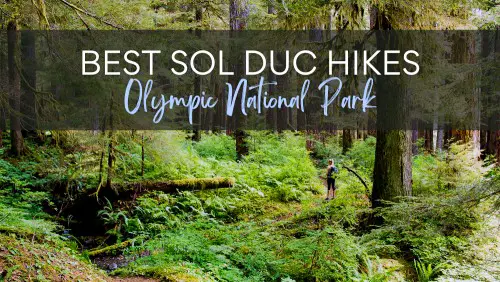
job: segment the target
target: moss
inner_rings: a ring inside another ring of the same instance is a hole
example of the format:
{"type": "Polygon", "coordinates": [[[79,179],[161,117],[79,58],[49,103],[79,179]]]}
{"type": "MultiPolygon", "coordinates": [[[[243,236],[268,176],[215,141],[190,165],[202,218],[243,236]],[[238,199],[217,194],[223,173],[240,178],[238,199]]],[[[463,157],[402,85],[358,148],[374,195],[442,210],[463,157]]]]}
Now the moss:
{"type": "Polygon", "coordinates": [[[168,181],[167,185],[172,187],[189,189],[190,188],[198,190],[201,190],[213,188],[217,188],[232,187],[235,183],[235,178],[217,177],[214,178],[193,178],[176,180],[168,181]]]}
{"type": "MultiPolygon", "coordinates": [[[[180,191],[203,190],[210,189],[227,188],[235,186],[235,178],[231,177],[215,177],[213,178],[192,178],[173,180],[144,181],[133,183],[117,183],[113,185],[113,189],[118,192],[121,198],[126,198],[131,195],[135,195],[139,190],[143,193],[149,191],[161,191],[165,193],[176,193],[180,191]]],[[[109,199],[113,199],[114,195],[107,195],[109,199]]]]}
{"type": "Polygon", "coordinates": [[[8,235],[0,234],[0,280],[11,281],[106,281],[106,276],[85,262],[70,249],[66,247],[60,242],[38,242],[34,241],[29,238],[20,237],[13,234],[8,235]]]}
{"type": "Polygon", "coordinates": [[[95,249],[88,252],[88,256],[91,257],[99,256],[103,255],[114,254],[118,251],[119,251],[131,245],[132,241],[133,240],[128,240],[123,242],[98,249],[95,249]]]}

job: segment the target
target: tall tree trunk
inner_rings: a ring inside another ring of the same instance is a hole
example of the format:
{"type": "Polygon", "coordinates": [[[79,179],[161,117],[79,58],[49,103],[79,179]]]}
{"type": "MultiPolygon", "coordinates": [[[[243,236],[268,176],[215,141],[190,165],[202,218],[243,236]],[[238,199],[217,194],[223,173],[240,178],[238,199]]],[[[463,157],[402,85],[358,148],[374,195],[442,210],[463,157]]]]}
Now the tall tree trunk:
{"type": "Polygon", "coordinates": [[[425,131],[424,129],[424,134],[425,140],[424,145],[427,152],[432,152],[433,150],[433,131],[431,130],[426,129],[425,131]]]}
{"type": "MultiPolygon", "coordinates": [[[[277,131],[277,111],[275,108],[271,108],[266,110],[266,120],[267,128],[273,132],[277,131]]],[[[268,14],[274,14],[276,13],[275,0],[268,0],[268,14]]],[[[276,81],[276,75],[269,68],[268,73],[268,81],[269,83],[275,81],[276,81]]],[[[276,87],[275,86],[270,84],[268,87],[268,96],[272,96],[275,91],[276,87]]]]}
{"type": "MultiPolygon", "coordinates": [[[[376,82],[377,104],[377,136],[374,171],[374,179],[372,195],[372,207],[378,207],[383,205],[385,201],[397,201],[398,197],[403,196],[410,196],[412,193],[412,171],[411,154],[412,134],[411,130],[387,130],[381,129],[383,124],[387,125],[391,124],[395,121],[407,121],[408,113],[408,96],[407,87],[400,77],[382,77],[376,82]],[[385,93],[397,92],[401,95],[393,95],[389,96],[385,93]]],[[[401,41],[397,34],[387,34],[382,32],[377,34],[377,45],[385,49],[399,49],[401,41]]],[[[391,27],[385,14],[381,13],[374,7],[371,12],[371,17],[372,21],[370,25],[372,29],[390,29],[391,27]]],[[[382,62],[378,60],[377,64],[380,68],[382,62]]]]}
{"type": "Polygon", "coordinates": [[[144,133],[143,131],[141,138],[141,178],[144,178],[145,168],[145,156],[144,139],[144,133]]]}
{"type": "MultiPolygon", "coordinates": [[[[241,30],[245,30],[247,26],[247,21],[249,13],[249,0],[230,0],[229,11],[230,20],[229,22],[230,26],[230,30],[234,31],[241,30]]],[[[239,113],[235,115],[235,123],[236,123],[234,132],[236,141],[236,147],[237,159],[241,160],[243,156],[247,155],[249,151],[248,144],[246,139],[247,133],[242,129],[244,121],[244,117],[239,113]]],[[[235,75],[231,76],[234,88],[236,88],[238,81],[234,81],[242,72],[242,65],[238,61],[234,67],[235,69],[234,71],[235,75]]],[[[241,99],[240,95],[237,96],[241,99]]],[[[236,103],[238,104],[238,100],[236,103]]]]}
{"type": "Polygon", "coordinates": [[[25,151],[24,139],[22,135],[21,128],[20,110],[21,98],[20,76],[16,66],[16,62],[15,61],[18,56],[19,42],[19,34],[17,30],[17,24],[15,19],[11,19],[7,25],[8,35],[8,61],[9,83],[10,116],[11,146],[11,153],[16,156],[24,155],[25,151]]]}
{"type": "MultiPolygon", "coordinates": [[[[6,122],[6,117],[7,99],[8,99],[6,94],[8,89],[7,81],[8,81],[7,75],[8,71],[7,72],[6,55],[6,48],[5,50],[6,45],[2,37],[0,37],[0,79],[2,82],[0,85],[0,148],[4,147],[3,146],[3,134],[7,127],[6,122]]],[[[4,23],[3,22],[3,16],[0,12],[0,22],[4,23]]],[[[3,23],[0,30],[3,30],[3,23]]]]}
{"type": "MultiPolygon", "coordinates": [[[[279,133],[281,133],[288,128],[288,110],[285,106],[281,108],[277,109],[277,128],[279,133]]],[[[288,85],[289,81],[288,76],[284,75],[276,77],[277,84],[277,89],[281,89],[282,90],[277,92],[284,92],[288,89],[288,85]]],[[[278,52],[277,56],[280,67],[285,64],[284,52],[278,52]]]]}
{"type": "Polygon", "coordinates": [[[432,152],[435,153],[440,153],[443,147],[443,136],[444,132],[440,125],[440,123],[442,123],[443,116],[439,114],[437,108],[439,107],[439,103],[440,103],[437,91],[434,91],[435,109],[433,122],[432,139],[432,152]]]}
{"type": "Polygon", "coordinates": [[[412,192],[412,175],[411,152],[411,131],[407,130],[389,130],[391,131],[377,130],[376,154],[374,172],[374,181],[372,195],[372,206],[377,207],[383,205],[383,201],[396,201],[399,196],[411,196],[412,192]]]}
{"type": "Polygon", "coordinates": [[[36,42],[35,32],[31,31],[24,31],[21,35],[21,54],[22,52],[21,62],[24,79],[21,84],[23,98],[23,102],[21,106],[21,110],[23,118],[21,123],[24,132],[31,135],[35,134],[36,126],[36,112],[35,108],[36,102],[35,98],[36,80],[36,52],[35,48],[36,42]]]}
{"type": "Polygon", "coordinates": [[[441,152],[443,150],[444,144],[444,138],[445,140],[444,133],[445,133],[443,129],[439,129],[437,130],[436,139],[436,152],[441,152]]]}
{"type": "MultiPolygon", "coordinates": [[[[493,148],[492,151],[493,151],[497,161],[497,166],[500,166],[500,130],[496,130],[496,131],[489,134],[492,136],[490,143],[493,148]]],[[[500,33],[498,29],[496,29],[495,33],[494,46],[494,50],[497,54],[500,50],[500,33]]],[[[500,114],[496,111],[495,119],[498,121],[500,118],[500,114]]]]}
{"type": "MultiPolygon", "coordinates": [[[[223,89],[221,86],[221,82],[219,81],[219,77],[214,73],[211,77],[211,85],[213,85],[213,93],[217,94],[217,99],[221,109],[225,109],[226,105],[225,97],[223,89]]],[[[226,128],[227,124],[226,123],[227,116],[226,116],[224,111],[220,110],[222,111],[215,111],[214,114],[214,125],[216,125],[212,128],[213,132],[217,134],[222,132],[220,128],[226,128]]]]}
{"type": "Polygon", "coordinates": [[[342,139],[342,152],[344,155],[347,154],[347,153],[352,146],[353,142],[351,132],[351,130],[349,129],[344,128],[343,130],[342,139]]]}
{"type": "MultiPolygon", "coordinates": [[[[266,118],[267,128],[271,131],[276,132],[278,127],[277,125],[278,115],[276,108],[271,108],[266,110],[266,118]]],[[[276,87],[277,86],[269,84],[271,85],[268,85],[268,94],[271,98],[275,92],[276,87]]],[[[268,76],[268,82],[271,82],[276,81],[276,75],[270,70],[269,69],[268,76]]]]}
{"type": "Polygon", "coordinates": [[[111,187],[113,176],[113,163],[115,158],[114,149],[114,138],[113,133],[114,135],[113,113],[114,93],[112,91],[110,102],[109,123],[108,144],[108,152],[107,173],[107,174],[106,186],[107,190],[113,189],[111,187]]]}
{"type": "MultiPolygon", "coordinates": [[[[100,160],[99,165],[99,178],[98,182],[99,187],[101,187],[103,182],[104,164],[105,150],[105,143],[104,143],[103,143],[101,148],[100,160]]],[[[105,122],[104,120],[102,130],[101,137],[103,141],[104,142],[106,139],[105,122]]]]}
{"type": "MultiPolygon", "coordinates": [[[[496,106],[494,96],[495,88],[489,83],[482,83],[482,89],[484,102],[487,111],[496,111],[491,113],[488,122],[488,130],[481,131],[481,148],[486,156],[490,155],[495,157],[498,165],[500,165],[500,131],[495,130],[496,126],[495,122],[499,119],[498,109],[490,109],[496,106]]],[[[482,44],[482,58],[488,58],[488,62],[491,58],[492,51],[497,54],[500,47],[500,34],[497,28],[493,38],[490,38],[490,32],[483,32],[481,46],[482,44]]],[[[481,75],[483,76],[482,81],[484,80],[489,82],[495,74],[489,69],[484,69],[481,75]]]]}
{"type": "MultiPolygon", "coordinates": [[[[454,130],[451,135],[457,140],[468,142],[472,145],[472,151],[475,158],[480,159],[480,133],[478,129],[479,127],[479,95],[480,89],[476,86],[477,78],[476,80],[477,73],[472,73],[468,74],[467,78],[456,87],[457,91],[464,91],[463,95],[468,98],[470,106],[469,118],[472,122],[469,127],[473,128],[470,130],[454,130]]],[[[476,60],[475,55],[475,37],[470,35],[470,33],[465,32],[463,33],[455,33],[451,50],[451,57],[452,63],[464,64],[475,63],[476,60]]]]}
{"type": "MultiPolygon", "coordinates": [[[[193,112],[194,120],[194,124],[192,140],[196,142],[201,141],[201,132],[202,110],[200,106],[193,112]]],[[[195,19],[197,24],[195,32],[198,37],[201,37],[201,30],[200,30],[203,18],[203,10],[201,6],[197,6],[195,10],[195,19]]],[[[201,95],[202,83],[202,79],[200,75],[195,74],[194,83],[194,95],[201,95]]],[[[203,63],[201,61],[200,65],[203,63]]]]}
{"type": "Polygon", "coordinates": [[[412,146],[412,153],[413,155],[417,155],[418,153],[418,122],[417,120],[413,120],[412,123],[412,134],[411,138],[412,146]]]}
{"type": "Polygon", "coordinates": [[[230,23],[230,30],[245,30],[247,27],[247,21],[249,14],[249,1],[247,0],[230,0],[229,12],[230,20],[229,25],[230,23]]]}

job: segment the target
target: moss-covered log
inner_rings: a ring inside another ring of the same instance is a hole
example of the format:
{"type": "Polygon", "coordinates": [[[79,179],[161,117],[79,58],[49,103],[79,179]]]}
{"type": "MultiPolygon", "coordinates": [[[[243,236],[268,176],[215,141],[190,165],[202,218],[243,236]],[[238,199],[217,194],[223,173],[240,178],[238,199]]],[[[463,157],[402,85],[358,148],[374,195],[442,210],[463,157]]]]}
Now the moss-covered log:
{"type": "MultiPolygon", "coordinates": [[[[161,191],[165,193],[176,193],[184,191],[197,191],[232,187],[235,183],[235,179],[231,177],[217,177],[213,178],[194,178],[175,180],[166,180],[146,181],[127,183],[112,183],[112,189],[101,189],[98,194],[98,198],[105,197],[110,201],[121,200],[126,200],[133,199],[140,195],[150,191],[161,191]]],[[[95,196],[95,192],[92,192],[93,196],[95,196]]]]}
{"type": "Polygon", "coordinates": [[[132,240],[128,240],[123,242],[108,246],[103,248],[91,250],[87,253],[89,257],[103,256],[106,255],[114,255],[118,252],[132,244],[132,240]]]}
{"type": "Polygon", "coordinates": [[[196,191],[212,189],[232,187],[235,182],[235,178],[218,177],[213,178],[193,178],[176,180],[160,181],[143,181],[135,183],[121,183],[113,184],[113,188],[118,194],[132,190],[144,192],[147,191],[161,191],[167,193],[174,193],[182,191],[196,191]]]}
{"type": "Polygon", "coordinates": [[[160,191],[172,194],[184,191],[197,191],[232,187],[235,183],[235,178],[217,177],[213,178],[198,178],[175,180],[163,180],[122,183],[113,183],[110,189],[101,188],[98,192],[96,190],[88,191],[79,195],[64,211],[64,215],[71,215],[75,221],[82,223],[73,225],[72,231],[82,236],[91,236],[104,233],[103,225],[96,215],[99,210],[103,209],[103,205],[107,203],[106,198],[113,204],[120,201],[125,202],[133,201],[143,194],[152,191],[160,191]]]}

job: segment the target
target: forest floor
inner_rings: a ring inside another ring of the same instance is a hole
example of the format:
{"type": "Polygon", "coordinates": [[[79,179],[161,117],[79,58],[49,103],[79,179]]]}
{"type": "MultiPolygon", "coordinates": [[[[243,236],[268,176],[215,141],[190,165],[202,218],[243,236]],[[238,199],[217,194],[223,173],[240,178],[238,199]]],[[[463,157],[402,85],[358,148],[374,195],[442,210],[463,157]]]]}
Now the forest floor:
{"type": "MultiPolygon", "coordinates": [[[[353,197],[346,189],[351,183],[344,183],[337,181],[337,195],[335,199],[326,200],[326,178],[319,176],[320,181],[324,184],[324,192],[319,194],[313,194],[302,201],[296,202],[283,203],[267,206],[265,214],[252,220],[258,225],[269,226],[284,226],[300,218],[309,218],[310,214],[322,209],[330,203],[335,204],[335,201],[343,201],[347,197],[353,197]]],[[[391,277],[388,281],[416,281],[415,274],[411,265],[403,259],[387,259],[382,258],[373,264],[374,269],[389,271],[391,272],[391,277]]],[[[104,269],[114,268],[114,264],[119,264],[127,259],[122,255],[106,257],[93,261],[101,268],[104,269]]],[[[160,281],[142,277],[128,277],[124,278],[116,277],[113,281],[122,281],[126,282],[143,281],[160,281]]],[[[353,195],[358,200],[366,205],[370,204],[368,198],[365,194],[353,195]]],[[[315,225],[315,220],[313,219],[308,223],[312,229],[322,229],[326,226],[315,225]]],[[[242,221],[231,224],[232,228],[236,230],[240,228],[242,221]]],[[[133,261],[128,261],[122,266],[125,266],[133,261]]],[[[172,281],[184,281],[173,278],[172,281]]],[[[323,169],[318,168],[320,175],[323,169]]],[[[351,178],[352,181],[358,181],[357,179],[351,178]]],[[[200,280],[186,280],[189,281],[202,281],[200,280]]],[[[270,234],[271,237],[275,235],[270,234]]]]}
{"type": "Polygon", "coordinates": [[[445,282],[452,281],[500,281],[500,216],[496,213],[486,217],[484,226],[475,235],[470,238],[471,248],[466,253],[464,257],[467,257],[462,261],[453,261],[450,268],[446,269],[441,277],[436,280],[438,281],[445,282]],[[470,280],[459,279],[462,277],[471,277],[470,280]]]}

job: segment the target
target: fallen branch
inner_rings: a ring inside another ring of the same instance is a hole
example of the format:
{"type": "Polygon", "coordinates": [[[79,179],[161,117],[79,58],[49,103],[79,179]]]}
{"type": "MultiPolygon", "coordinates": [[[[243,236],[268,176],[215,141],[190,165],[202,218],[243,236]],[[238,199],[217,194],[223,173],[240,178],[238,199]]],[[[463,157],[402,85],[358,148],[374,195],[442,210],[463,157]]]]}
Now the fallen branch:
{"type": "Polygon", "coordinates": [[[344,165],[342,166],[347,169],[347,170],[355,175],[360,181],[364,186],[365,188],[365,192],[368,197],[370,200],[371,202],[371,194],[368,186],[361,176],[355,171],[352,169],[344,165]]]}

